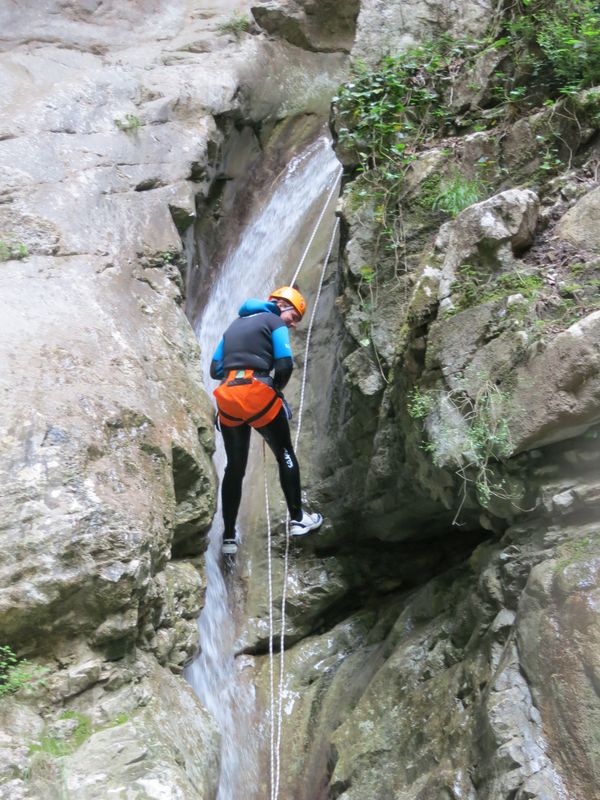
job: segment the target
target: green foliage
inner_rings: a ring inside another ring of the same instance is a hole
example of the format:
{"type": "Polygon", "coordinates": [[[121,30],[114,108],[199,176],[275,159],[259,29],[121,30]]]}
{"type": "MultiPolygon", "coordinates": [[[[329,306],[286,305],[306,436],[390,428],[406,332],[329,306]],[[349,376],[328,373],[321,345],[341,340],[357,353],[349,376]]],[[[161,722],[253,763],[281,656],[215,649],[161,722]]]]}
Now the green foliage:
{"type": "Polygon", "coordinates": [[[407,399],[407,409],[410,416],[414,419],[423,419],[428,416],[434,406],[434,396],[430,393],[423,392],[419,388],[415,387],[410,392],[407,399]]]}
{"type": "Polygon", "coordinates": [[[536,40],[551,67],[563,92],[571,92],[587,86],[597,84],[600,79],[600,7],[595,0],[553,0],[550,7],[541,9],[534,15],[537,25],[536,40]]]}
{"type": "MultiPolygon", "coordinates": [[[[510,117],[510,107],[542,102],[539,92],[559,93],[577,90],[600,82],[600,7],[595,0],[533,0],[521,6],[514,5],[502,35],[492,40],[454,40],[445,35],[401,54],[388,56],[375,66],[356,63],[350,80],[341,87],[333,102],[337,114],[340,145],[355,153],[363,172],[377,172],[378,183],[390,185],[402,180],[404,169],[414,160],[415,154],[431,137],[452,131],[458,123],[447,99],[457,78],[471,68],[476,57],[486,49],[503,50],[506,55],[505,62],[512,65],[510,72],[496,71],[494,93],[510,117]]],[[[439,198],[453,210],[464,192],[468,197],[481,194],[481,187],[474,185],[466,187],[452,186],[452,178],[448,180],[449,198],[439,198]]],[[[480,129],[490,124],[475,114],[470,123],[480,129]]]]}
{"type": "Polygon", "coordinates": [[[415,149],[424,139],[440,131],[452,118],[444,106],[444,90],[458,69],[471,55],[474,47],[472,43],[454,41],[445,36],[399,55],[386,57],[374,68],[358,61],[351,80],[342,86],[333,101],[340,119],[340,144],[356,151],[365,170],[379,168],[383,179],[393,181],[401,177],[399,169],[412,161],[415,149]]]}
{"type": "Polygon", "coordinates": [[[512,446],[506,413],[509,399],[507,395],[501,392],[495,384],[487,381],[474,398],[467,401],[468,439],[472,455],[470,463],[466,464],[466,469],[474,468],[476,473],[475,486],[479,500],[484,505],[488,504],[494,494],[501,495],[501,488],[492,481],[489,465],[492,460],[503,460],[510,455],[512,446]]]}
{"type": "Polygon", "coordinates": [[[26,258],[28,254],[27,247],[22,243],[9,240],[4,240],[0,239],[0,262],[11,260],[20,260],[26,258]]]}
{"type": "Polygon", "coordinates": [[[333,101],[338,119],[339,144],[353,153],[358,163],[359,176],[352,193],[353,206],[369,205],[374,208],[378,231],[375,250],[394,257],[396,275],[402,267],[401,254],[404,246],[403,229],[398,199],[406,173],[418,153],[434,136],[445,133],[454,123],[454,113],[446,103],[446,94],[464,64],[470,61],[477,48],[473,42],[456,42],[445,36],[396,56],[388,56],[375,66],[357,63],[350,81],[342,86],[333,101]]]}
{"type": "Polygon", "coordinates": [[[458,269],[457,278],[452,288],[455,313],[482,303],[499,301],[513,294],[521,294],[526,300],[531,301],[540,293],[544,285],[543,279],[540,275],[523,272],[516,270],[492,275],[482,267],[465,263],[458,269]]]}
{"type": "Polygon", "coordinates": [[[456,171],[449,178],[441,180],[438,193],[432,198],[432,209],[438,209],[452,216],[456,216],[461,211],[471,205],[480,201],[485,195],[485,191],[481,182],[477,180],[470,180],[456,171]]]}
{"type": "Polygon", "coordinates": [[[24,686],[29,685],[35,686],[42,683],[43,677],[47,671],[47,669],[34,664],[25,659],[19,659],[9,645],[0,645],[0,698],[6,695],[11,694],[16,692],[24,686]]]}
{"type": "Polygon", "coordinates": [[[118,129],[124,132],[136,132],[141,126],[141,120],[135,115],[128,113],[122,118],[115,118],[114,123],[118,129]]]}
{"type": "Polygon", "coordinates": [[[160,259],[163,263],[167,264],[171,264],[177,261],[179,254],[175,251],[164,251],[159,254],[160,259]]]}
{"type": "Polygon", "coordinates": [[[361,281],[368,286],[372,284],[375,279],[376,273],[375,269],[370,265],[364,264],[360,269],[361,281]]]}
{"type": "Polygon", "coordinates": [[[93,731],[92,724],[90,718],[85,715],[75,711],[65,711],[59,716],[59,720],[76,720],[78,725],[64,738],[49,736],[45,735],[41,737],[40,741],[30,746],[30,754],[41,752],[54,757],[61,757],[69,754],[73,752],[85,741],[89,738],[93,731]]]}
{"type": "Polygon", "coordinates": [[[480,503],[485,506],[495,497],[513,500],[501,481],[495,478],[491,463],[504,460],[510,456],[512,448],[507,416],[510,406],[510,397],[490,380],[484,380],[474,396],[465,388],[459,388],[445,392],[437,390],[423,392],[416,387],[410,394],[406,405],[411,418],[423,420],[428,417],[428,440],[422,445],[424,450],[430,454],[434,464],[441,468],[454,464],[463,483],[463,497],[455,517],[455,522],[458,517],[466,496],[467,485],[473,484],[480,503]]]}
{"type": "Polygon", "coordinates": [[[236,10],[227,20],[219,24],[217,29],[220,34],[232,34],[238,39],[242,33],[248,31],[250,25],[250,21],[248,17],[237,10],[236,10]]]}

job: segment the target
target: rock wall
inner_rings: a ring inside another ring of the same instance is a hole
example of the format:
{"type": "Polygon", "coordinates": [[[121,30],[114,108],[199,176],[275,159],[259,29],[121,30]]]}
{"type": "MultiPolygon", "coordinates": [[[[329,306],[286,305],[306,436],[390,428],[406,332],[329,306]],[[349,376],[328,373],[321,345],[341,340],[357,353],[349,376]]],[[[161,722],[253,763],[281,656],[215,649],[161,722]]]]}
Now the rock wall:
{"type": "Polygon", "coordinates": [[[74,3],[62,2],[7,4],[0,10],[2,103],[0,114],[0,236],[2,505],[5,511],[1,534],[0,643],[30,661],[18,695],[1,697],[0,796],[9,798],[98,797],[100,792],[145,797],[215,797],[218,774],[218,740],[211,720],[178,674],[199,646],[195,620],[203,602],[202,552],[215,508],[212,408],[200,384],[198,347],[183,309],[194,260],[193,246],[184,253],[182,236],[220,189],[257,155],[276,122],[300,114],[325,115],[346,63],[343,53],[310,54],[286,43],[269,40],[247,16],[247,5],[229,2],[74,3]],[[237,161],[231,158],[233,136],[241,138],[237,161]]]}
{"type": "MultiPolygon", "coordinates": [[[[511,101],[497,126],[462,127],[422,148],[404,178],[394,253],[380,250],[381,211],[371,197],[363,198],[352,152],[339,146],[346,171],[338,276],[327,281],[312,353],[325,378],[310,384],[301,453],[305,490],[327,517],[323,531],[293,547],[287,611],[282,795],[300,800],[353,799],[588,800],[597,793],[597,648],[598,360],[598,94],[592,88],[569,101],[522,110],[511,101]],[[430,197],[456,170],[472,179],[482,163],[499,167],[486,173],[487,196],[452,217],[430,197]]],[[[0,120],[0,301],[2,305],[2,496],[0,622],[1,640],[32,661],[15,696],[0,696],[0,796],[9,798],[97,797],[99,791],[142,797],[215,797],[219,745],[212,721],[177,674],[198,645],[195,621],[205,588],[200,556],[215,506],[211,411],[198,381],[198,349],[183,311],[195,316],[220,248],[226,248],[228,212],[244,223],[240,192],[268,140],[298,114],[323,115],[346,67],[346,53],[372,64],[442,30],[479,37],[502,23],[491,3],[356,3],[264,2],[251,7],[266,36],[236,3],[156,2],[121,7],[104,2],[27,4],[0,10],[3,104],[0,120]]],[[[269,707],[264,546],[258,522],[245,565],[238,566],[239,641],[246,672],[255,668],[258,712],[269,707]]],[[[494,89],[505,64],[501,47],[486,51],[463,80],[458,77],[445,101],[460,123],[476,108],[495,114],[494,89]]],[[[249,798],[268,796],[266,747],[262,785],[248,788],[249,798]]],[[[275,565],[276,590],[281,582],[281,559],[275,565]]]]}
{"type": "MultiPolygon", "coordinates": [[[[443,798],[583,800],[598,793],[597,742],[592,730],[599,706],[595,674],[598,485],[597,479],[599,403],[597,310],[598,248],[590,213],[597,215],[597,88],[580,92],[569,101],[521,107],[508,101],[501,115],[494,106],[496,73],[510,62],[491,48],[465,77],[459,74],[443,101],[457,119],[452,132],[422,145],[398,192],[394,247],[384,248],[382,197],[356,169],[358,161],[343,143],[338,152],[346,167],[346,186],[339,208],[342,225],[339,275],[322,312],[329,335],[312,352],[328,377],[309,412],[310,443],[301,451],[308,495],[326,516],[322,532],[292,547],[286,632],[282,794],[300,799],[443,798]],[[453,215],[435,203],[436,194],[457,171],[467,182],[484,166],[486,195],[453,215]],[[499,122],[473,130],[463,119],[475,108],[499,122]]],[[[494,8],[480,4],[437,7],[405,4],[362,3],[353,57],[372,64],[440,31],[481,35],[502,30],[494,8]]],[[[250,621],[241,620],[240,646],[254,655],[261,706],[270,706],[265,611],[255,600],[264,577],[255,559],[248,590],[250,621]]],[[[254,796],[265,797],[268,778],[254,796]]]]}

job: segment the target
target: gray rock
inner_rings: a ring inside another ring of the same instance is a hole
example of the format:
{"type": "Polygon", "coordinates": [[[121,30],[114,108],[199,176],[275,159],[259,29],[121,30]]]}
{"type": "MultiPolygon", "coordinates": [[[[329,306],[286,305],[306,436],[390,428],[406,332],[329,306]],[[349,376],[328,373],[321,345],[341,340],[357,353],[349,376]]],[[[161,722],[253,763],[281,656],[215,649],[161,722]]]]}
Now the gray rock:
{"type": "Polygon", "coordinates": [[[576,436],[600,419],[599,405],[600,387],[598,380],[598,368],[600,364],[600,312],[594,312],[554,337],[543,351],[531,358],[527,364],[517,368],[511,402],[514,409],[510,424],[515,450],[523,450],[576,436]],[[536,402],[532,404],[531,397],[536,397],[536,402]]]}
{"type": "Polygon", "coordinates": [[[484,201],[477,203],[461,212],[455,220],[444,225],[436,241],[436,247],[443,255],[442,275],[439,289],[440,309],[444,311],[452,309],[452,286],[456,278],[458,267],[472,262],[491,272],[514,269],[516,265],[514,255],[522,252],[532,243],[537,219],[539,202],[535,193],[529,190],[509,190],[484,201]]]}
{"type": "Polygon", "coordinates": [[[385,55],[399,53],[433,37],[437,31],[441,28],[452,36],[467,36],[480,37],[485,33],[494,13],[494,7],[488,0],[461,2],[454,0],[448,2],[417,0],[391,0],[363,0],[358,20],[356,40],[352,53],[353,57],[373,63],[385,55]]]}
{"type": "Polygon", "coordinates": [[[313,0],[288,0],[284,2],[270,0],[252,6],[251,11],[258,24],[270,33],[282,37],[292,44],[309,50],[329,52],[339,50],[349,52],[354,41],[355,27],[360,5],[359,0],[354,0],[341,4],[332,1],[320,2],[313,0]]]}
{"type": "Polygon", "coordinates": [[[583,196],[559,221],[556,227],[556,236],[569,242],[579,247],[585,251],[600,253],[600,228],[599,224],[600,218],[600,189],[596,189],[583,196]]]}

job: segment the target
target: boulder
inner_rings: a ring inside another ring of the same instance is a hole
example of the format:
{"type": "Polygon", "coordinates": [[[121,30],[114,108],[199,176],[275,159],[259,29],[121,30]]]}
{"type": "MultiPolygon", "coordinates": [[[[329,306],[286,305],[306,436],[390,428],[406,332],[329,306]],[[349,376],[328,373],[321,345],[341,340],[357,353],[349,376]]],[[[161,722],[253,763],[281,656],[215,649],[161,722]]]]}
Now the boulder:
{"type": "Polygon", "coordinates": [[[275,0],[270,0],[251,6],[252,14],[260,26],[270,33],[278,36],[299,47],[314,51],[328,52],[335,51],[350,52],[354,39],[356,21],[360,6],[359,0],[351,0],[342,4],[329,0],[318,2],[314,0],[288,0],[282,3],[275,0]]]}
{"type": "Polygon", "coordinates": [[[465,2],[437,0],[431,2],[425,0],[363,0],[358,20],[356,38],[352,56],[372,64],[380,60],[384,55],[394,55],[434,37],[440,29],[453,37],[470,36],[477,38],[485,34],[494,14],[494,4],[488,0],[469,0],[465,2]]]}
{"type": "Polygon", "coordinates": [[[436,249],[443,261],[439,290],[440,311],[449,311],[453,308],[452,297],[452,286],[456,278],[459,267],[473,264],[490,273],[513,269],[517,266],[515,256],[520,254],[532,244],[538,215],[539,201],[533,190],[508,190],[464,210],[452,221],[442,226],[435,243],[436,249]]]}
{"type": "Polygon", "coordinates": [[[577,436],[600,420],[600,313],[596,310],[554,337],[542,351],[515,370],[510,400],[511,412],[510,426],[513,445],[516,451],[537,447],[577,436]]]}
{"type": "Polygon", "coordinates": [[[558,222],[555,231],[557,237],[567,241],[585,251],[600,253],[600,188],[591,191],[584,195],[575,205],[570,208],[558,222]]]}

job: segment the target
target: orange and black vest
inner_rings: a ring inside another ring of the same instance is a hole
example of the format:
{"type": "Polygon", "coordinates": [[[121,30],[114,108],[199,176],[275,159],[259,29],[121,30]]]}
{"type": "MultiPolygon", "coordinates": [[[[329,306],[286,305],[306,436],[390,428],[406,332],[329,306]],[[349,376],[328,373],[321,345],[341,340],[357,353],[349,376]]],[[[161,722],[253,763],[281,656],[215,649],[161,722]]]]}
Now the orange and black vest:
{"type": "Polygon", "coordinates": [[[247,301],[240,310],[240,316],[227,329],[214,355],[211,373],[214,377],[222,377],[222,383],[214,392],[217,403],[220,424],[231,427],[247,424],[258,429],[272,421],[282,408],[281,398],[273,386],[270,371],[275,367],[276,375],[282,364],[287,364],[288,377],[292,367],[291,351],[288,330],[281,318],[275,305],[259,301],[247,301]]]}
{"type": "Polygon", "coordinates": [[[231,370],[221,384],[213,391],[217,402],[219,420],[220,424],[230,427],[246,424],[259,429],[273,420],[282,408],[282,400],[271,385],[255,377],[254,370],[231,370]]]}

